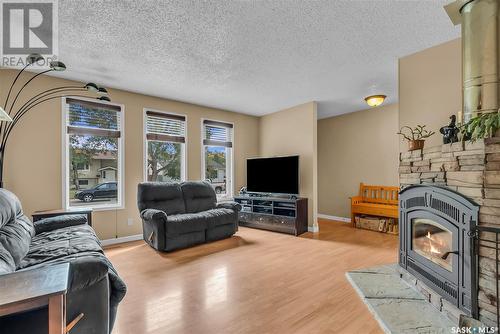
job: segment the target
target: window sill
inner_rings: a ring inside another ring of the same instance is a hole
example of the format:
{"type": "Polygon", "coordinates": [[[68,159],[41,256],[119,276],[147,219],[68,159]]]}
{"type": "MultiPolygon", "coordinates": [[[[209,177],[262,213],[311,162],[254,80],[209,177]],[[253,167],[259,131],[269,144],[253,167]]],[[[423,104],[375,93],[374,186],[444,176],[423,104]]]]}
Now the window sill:
{"type": "Polygon", "coordinates": [[[217,202],[224,201],[232,200],[233,198],[233,196],[231,195],[226,195],[222,196],[216,196],[217,202]]]}
{"type": "Polygon", "coordinates": [[[105,211],[122,210],[126,208],[122,205],[98,206],[94,206],[90,205],[88,206],[80,206],[68,207],[65,209],[69,211],[76,210],[80,210],[90,209],[94,212],[105,211]]]}

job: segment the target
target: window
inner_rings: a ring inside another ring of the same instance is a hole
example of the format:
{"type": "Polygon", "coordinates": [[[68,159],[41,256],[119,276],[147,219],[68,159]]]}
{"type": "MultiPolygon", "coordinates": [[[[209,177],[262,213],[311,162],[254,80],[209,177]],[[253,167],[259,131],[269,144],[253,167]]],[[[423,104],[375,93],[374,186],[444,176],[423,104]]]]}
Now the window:
{"type": "Polygon", "coordinates": [[[203,163],[202,178],[211,183],[219,198],[228,197],[232,196],[232,179],[233,161],[232,157],[233,137],[233,125],[231,124],[217,121],[203,120],[203,127],[202,131],[203,143],[203,155],[202,159],[203,163]]]}
{"type": "Polygon", "coordinates": [[[78,171],[86,171],[90,170],[89,164],[86,162],[77,162],[76,167],[78,171]]]}
{"type": "Polygon", "coordinates": [[[65,165],[64,170],[64,204],[66,208],[80,207],[105,208],[113,208],[120,207],[122,202],[123,187],[121,181],[122,177],[123,127],[123,108],[118,105],[84,99],[67,98],[63,100],[65,145],[64,154],[65,165]],[[112,184],[115,191],[100,191],[103,186],[107,186],[112,184]]]}
{"type": "Polygon", "coordinates": [[[145,173],[147,181],[184,181],[186,178],[185,165],[186,117],[181,115],[171,114],[157,111],[145,110],[145,135],[146,139],[145,156],[145,173]]]}

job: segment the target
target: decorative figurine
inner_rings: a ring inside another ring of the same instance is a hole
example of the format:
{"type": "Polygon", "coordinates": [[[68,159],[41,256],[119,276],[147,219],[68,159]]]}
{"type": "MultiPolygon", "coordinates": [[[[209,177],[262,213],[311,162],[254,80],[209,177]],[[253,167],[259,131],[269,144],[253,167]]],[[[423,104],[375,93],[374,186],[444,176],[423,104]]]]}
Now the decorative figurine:
{"type": "Polygon", "coordinates": [[[458,137],[458,133],[460,132],[459,128],[456,125],[456,117],[457,116],[454,115],[450,116],[450,124],[441,128],[440,127],[440,132],[443,136],[443,143],[445,144],[458,142],[459,141],[458,137]]]}

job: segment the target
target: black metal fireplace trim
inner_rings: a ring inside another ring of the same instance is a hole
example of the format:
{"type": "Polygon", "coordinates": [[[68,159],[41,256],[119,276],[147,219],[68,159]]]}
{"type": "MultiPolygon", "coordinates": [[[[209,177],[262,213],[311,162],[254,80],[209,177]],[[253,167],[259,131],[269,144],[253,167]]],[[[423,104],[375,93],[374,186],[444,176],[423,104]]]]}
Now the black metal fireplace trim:
{"type": "Polygon", "coordinates": [[[400,243],[399,262],[400,266],[421,280],[428,286],[469,316],[478,318],[477,277],[478,277],[477,256],[474,245],[474,236],[479,213],[479,206],[475,202],[461,194],[447,188],[429,185],[414,185],[401,190],[399,198],[399,211],[400,243]],[[460,253],[451,255],[458,257],[458,269],[453,267],[453,275],[445,275],[434,269],[436,265],[420,256],[412,255],[411,221],[417,212],[424,212],[428,215],[435,216],[437,220],[444,220],[456,226],[458,231],[454,237],[459,237],[460,253]]]}

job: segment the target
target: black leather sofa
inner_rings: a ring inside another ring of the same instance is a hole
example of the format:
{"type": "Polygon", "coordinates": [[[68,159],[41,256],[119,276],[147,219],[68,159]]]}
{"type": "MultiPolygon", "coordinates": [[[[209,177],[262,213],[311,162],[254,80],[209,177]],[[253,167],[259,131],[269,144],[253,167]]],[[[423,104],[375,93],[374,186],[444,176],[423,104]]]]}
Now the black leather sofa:
{"type": "Polygon", "coordinates": [[[146,182],[138,184],[138,206],[143,223],[143,238],[154,249],[164,251],[170,251],[187,247],[198,244],[230,237],[238,230],[238,213],[241,209],[240,204],[233,202],[227,202],[217,203],[216,193],[210,184],[206,182],[186,182],[180,183],[146,182]]]}
{"type": "MultiPolygon", "coordinates": [[[[112,330],[118,305],[126,293],[126,286],[104,254],[99,240],[93,230],[87,223],[87,216],[80,214],[71,214],[42,219],[33,223],[23,212],[18,198],[12,193],[4,189],[0,189],[0,276],[23,270],[33,270],[62,263],[70,263],[66,318],[68,323],[83,312],[84,316],[71,331],[71,334],[109,334],[112,330]]],[[[6,316],[0,318],[0,333],[17,333],[44,334],[48,332],[47,317],[47,309],[43,308],[38,310],[6,316]]]]}

